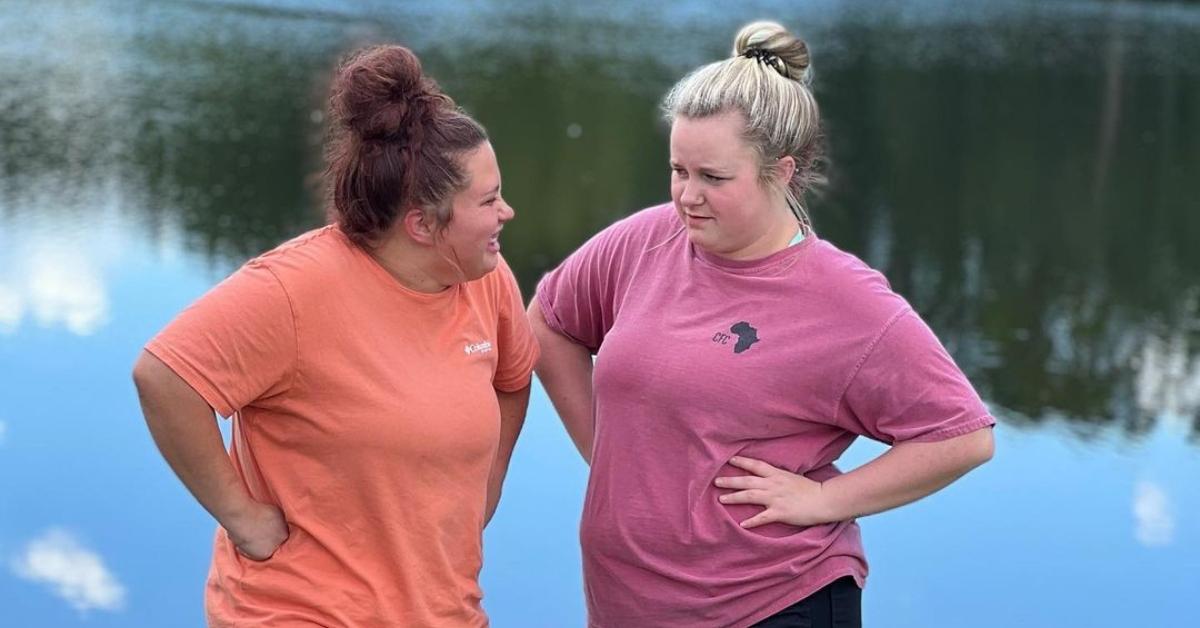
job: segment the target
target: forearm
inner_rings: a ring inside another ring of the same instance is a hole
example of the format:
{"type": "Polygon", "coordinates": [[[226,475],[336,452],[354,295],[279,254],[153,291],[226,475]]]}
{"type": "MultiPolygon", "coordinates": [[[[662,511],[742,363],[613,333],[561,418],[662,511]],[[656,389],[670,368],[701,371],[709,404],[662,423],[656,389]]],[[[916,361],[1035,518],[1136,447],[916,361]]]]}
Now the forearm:
{"type": "Polygon", "coordinates": [[[496,457],[490,474],[485,515],[485,524],[490,521],[498,505],[509,463],[526,416],[530,392],[530,385],[514,392],[496,391],[500,412],[500,437],[496,457]]]}
{"type": "Polygon", "coordinates": [[[569,436],[586,462],[590,463],[594,437],[594,427],[592,409],[592,356],[587,348],[550,329],[545,320],[536,299],[529,305],[529,315],[532,328],[541,348],[541,356],[535,368],[537,374],[569,436]]]}
{"type": "Polygon", "coordinates": [[[842,521],[878,513],[916,501],[945,487],[972,469],[991,458],[993,450],[992,429],[981,429],[964,435],[938,442],[907,442],[896,445],[872,461],[850,472],[826,481],[821,486],[821,496],[826,512],[825,520],[842,521]]]}
{"type": "Polygon", "coordinates": [[[146,422],[151,434],[163,457],[185,486],[206,510],[227,528],[230,520],[244,514],[254,503],[228,457],[211,407],[190,386],[158,359],[149,353],[143,353],[134,369],[134,377],[146,422]]]}

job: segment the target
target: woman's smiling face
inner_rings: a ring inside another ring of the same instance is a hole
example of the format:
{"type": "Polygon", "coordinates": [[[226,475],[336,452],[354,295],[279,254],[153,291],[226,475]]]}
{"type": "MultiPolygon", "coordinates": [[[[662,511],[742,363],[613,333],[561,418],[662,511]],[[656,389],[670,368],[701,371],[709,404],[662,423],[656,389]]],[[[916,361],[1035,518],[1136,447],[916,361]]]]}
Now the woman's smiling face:
{"type": "Polygon", "coordinates": [[[458,267],[462,281],[470,281],[484,276],[498,265],[500,247],[499,234],[504,225],[515,216],[515,212],[501,197],[501,178],[496,155],[489,141],[462,157],[463,166],[469,182],[467,187],[453,196],[451,219],[437,239],[442,257],[458,267]]]}

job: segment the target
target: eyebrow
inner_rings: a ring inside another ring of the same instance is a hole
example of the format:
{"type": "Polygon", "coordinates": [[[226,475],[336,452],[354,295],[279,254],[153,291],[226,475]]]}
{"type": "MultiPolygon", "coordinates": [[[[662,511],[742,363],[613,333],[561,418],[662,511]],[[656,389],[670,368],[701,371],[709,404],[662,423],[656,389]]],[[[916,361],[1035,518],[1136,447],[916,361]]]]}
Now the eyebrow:
{"type": "MultiPolygon", "coordinates": [[[[706,165],[698,168],[700,171],[712,174],[715,173],[730,174],[733,170],[725,167],[706,165]]],[[[679,163],[674,160],[669,160],[669,163],[672,168],[678,168],[682,167],[679,163]]]]}
{"type": "Polygon", "coordinates": [[[488,197],[498,193],[501,187],[501,183],[497,183],[496,185],[478,197],[481,199],[485,199],[488,197]]]}

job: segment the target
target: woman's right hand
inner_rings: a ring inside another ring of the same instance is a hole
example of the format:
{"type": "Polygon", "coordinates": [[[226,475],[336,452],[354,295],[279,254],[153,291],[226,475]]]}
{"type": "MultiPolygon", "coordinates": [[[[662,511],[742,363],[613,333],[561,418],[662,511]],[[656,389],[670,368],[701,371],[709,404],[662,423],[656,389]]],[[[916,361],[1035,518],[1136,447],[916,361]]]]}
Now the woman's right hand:
{"type": "Polygon", "coordinates": [[[235,470],[224,444],[212,407],[176,373],[158,358],[143,350],[134,369],[134,378],[148,427],[164,458],[200,503],[227,531],[238,552],[253,560],[259,561],[268,559],[288,537],[288,527],[282,512],[275,506],[253,500],[245,481],[235,470]]]}
{"type": "Polygon", "coordinates": [[[251,506],[237,516],[231,518],[225,528],[237,552],[254,561],[264,561],[271,557],[282,543],[289,537],[289,529],[282,512],[277,506],[253,501],[251,506]]]}

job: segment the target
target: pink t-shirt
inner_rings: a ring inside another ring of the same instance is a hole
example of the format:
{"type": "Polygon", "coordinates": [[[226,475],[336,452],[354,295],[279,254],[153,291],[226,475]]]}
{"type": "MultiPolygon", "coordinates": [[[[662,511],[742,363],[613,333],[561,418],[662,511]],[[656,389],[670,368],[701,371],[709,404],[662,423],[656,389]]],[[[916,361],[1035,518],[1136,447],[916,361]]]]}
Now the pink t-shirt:
{"type": "Polygon", "coordinates": [[[714,478],[745,473],[726,464],[735,454],[758,458],[821,482],[841,473],[833,464],[859,434],[887,443],[947,439],[995,424],[980,398],[928,327],[877,271],[815,236],[761,260],[739,263],[708,255],[692,246],[672,206],[664,205],[641,211],[599,233],[541,281],[536,297],[550,327],[598,353],[594,375],[595,446],[581,525],[581,539],[590,626],[606,627],[749,625],[788,607],[841,576],[851,575],[862,587],[867,571],[858,525],[851,521],[802,528],[777,523],[747,530],[737,525],[762,507],[720,504],[714,478]]]}

